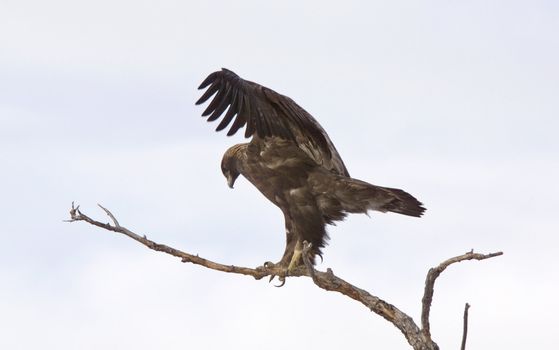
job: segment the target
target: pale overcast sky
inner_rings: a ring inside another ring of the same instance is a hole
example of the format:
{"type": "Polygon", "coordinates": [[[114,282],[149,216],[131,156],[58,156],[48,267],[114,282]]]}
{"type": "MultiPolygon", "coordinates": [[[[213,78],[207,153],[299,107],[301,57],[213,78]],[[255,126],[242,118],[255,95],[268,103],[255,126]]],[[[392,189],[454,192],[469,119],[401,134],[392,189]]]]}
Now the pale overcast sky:
{"type": "Polygon", "coordinates": [[[73,200],[89,215],[106,221],[96,202],[112,210],[122,225],[155,240],[224,263],[252,266],[279,259],[284,249],[283,216],[244,179],[231,191],[218,168],[223,152],[242,137],[228,138],[200,117],[197,86],[209,72],[225,67],[293,98],[318,119],[330,135],[353,176],[379,185],[403,188],[422,200],[428,209],[421,220],[392,214],[355,215],[330,230],[331,240],[319,269],[332,268],[337,275],[399,307],[418,321],[425,274],[429,268],[450,257],[472,249],[487,253],[502,250],[505,256],[482,262],[466,262],[450,267],[437,282],[432,313],[433,337],[443,349],[459,348],[464,302],[471,303],[469,349],[550,349],[556,347],[556,314],[559,310],[558,209],[559,185],[559,3],[555,1],[283,1],[279,2],[247,1],[3,1],[0,7],[0,236],[0,349],[224,349],[350,348],[409,349],[399,330],[348,297],[318,289],[307,279],[289,279],[282,289],[252,278],[209,271],[149,250],[127,238],[80,223],[64,223],[73,200]]]}

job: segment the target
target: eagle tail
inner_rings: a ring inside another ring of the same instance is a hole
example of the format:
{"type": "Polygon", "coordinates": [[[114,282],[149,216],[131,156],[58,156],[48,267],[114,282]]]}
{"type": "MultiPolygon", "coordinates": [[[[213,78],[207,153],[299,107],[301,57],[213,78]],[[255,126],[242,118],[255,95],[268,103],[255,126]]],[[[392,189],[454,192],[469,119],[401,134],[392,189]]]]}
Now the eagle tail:
{"type": "Polygon", "coordinates": [[[423,206],[423,204],[410,194],[400,189],[386,188],[380,188],[385,190],[388,197],[392,198],[390,201],[381,207],[383,210],[387,211],[401,214],[415,217],[419,217],[423,215],[424,211],[426,210],[423,206]]]}
{"type": "Polygon", "coordinates": [[[339,177],[337,182],[336,195],[344,211],[351,213],[366,213],[370,210],[385,212],[392,212],[415,217],[420,217],[425,211],[423,204],[410,194],[402,190],[377,186],[356,179],[339,177]]]}

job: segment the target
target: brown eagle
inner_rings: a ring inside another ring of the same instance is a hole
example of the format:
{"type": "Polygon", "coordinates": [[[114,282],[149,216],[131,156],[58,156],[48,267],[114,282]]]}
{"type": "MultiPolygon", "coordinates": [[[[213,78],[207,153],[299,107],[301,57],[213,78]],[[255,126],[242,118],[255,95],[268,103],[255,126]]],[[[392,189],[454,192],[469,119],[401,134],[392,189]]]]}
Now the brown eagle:
{"type": "Polygon", "coordinates": [[[195,104],[202,104],[215,95],[201,116],[207,116],[209,121],[215,121],[225,113],[216,130],[222,130],[232,123],[227,135],[232,135],[245,126],[245,137],[253,137],[249,143],[237,144],[227,150],[222,159],[221,167],[231,189],[240,173],[248,180],[269,200],[282,210],[285,219],[286,243],[285,252],[278,264],[288,272],[302,264],[301,253],[304,240],[311,243],[312,257],[319,256],[328,238],[325,225],[344,219],[348,213],[366,213],[370,210],[397,213],[417,217],[421,216],[425,210],[421,202],[403,190],[377,186],[351,178],[339,154],[325,131],[313,117],[290,98],[258,84],[241,78],[233,72],[224,68],[209,75],[198,88],[207,90],[195,104]]]}

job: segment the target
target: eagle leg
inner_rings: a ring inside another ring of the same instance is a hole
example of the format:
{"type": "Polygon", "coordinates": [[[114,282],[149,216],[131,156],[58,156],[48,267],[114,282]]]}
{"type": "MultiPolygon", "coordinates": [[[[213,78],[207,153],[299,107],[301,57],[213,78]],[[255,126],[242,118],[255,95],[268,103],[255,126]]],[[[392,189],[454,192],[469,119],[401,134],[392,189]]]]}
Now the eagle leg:
{"type": "Polygon", "coordinates": [[[291,262],[293,259],[293,255],[297,245],[298,241],[294,239],[290,233],[289,229],[290,228],[286,227],[286,245],[285,250],[282,257],[280,261],[276,263],[273,263],[267,260],[262,266],[267,269],[273,269],[279,267],[283,267],[287,271],[289,266],[291,266],[291,262]]]}
{"type": "Polygon", "coordinates": [[[284,255],[280,261],[276,265],[270,262],[266,262],[264,266],[271,267],[281,267],[285,268],[285,276],[287,276],[298,267],[303,265],[302,256],[303,250],[303,246],[302,241],[298,240],[287,245],[284,255]]]}
{"type": "Polygon", "coordinates": [[[287,276],[291,275],[291,273],[299,268],[299,267],[304,266],[302,258],[303,250],[303,245],[301,241],[297,240],[295,244],[291,244],[287,247],[283,257],[278,263],[273,263],[267,260],[260,268],[268,270],[274,270],[274,273],[270,274],[269,282],[273,281],[276,276],[281,284],[275,286],[277,287],[281,287],[285,285],[287,276]]]}
{"type": "Polygon", "coordinates": [[[289,276],[293,270],[302,265],[302,261],[301,257],[302,251],[302,243],[291,235],[288,227],[286,227],[286,247],[283,255],[280,261],[276,263],[274,263],[267,261],[263,264],[263,268],[270,270],[279,270],[282,272],[271,274],[269,281],[270,282],[277,276],[281,284],[275,287],[280,287],[284,285],[286,276],[289,276]]]}
{"type": "Polygon", "coordinates": [[[295,246],[292,257],[287,269],[287,275],[297,267],[302,264],[302,258],[301,260],[303,248],[300,240],[298,240],[295,246]]]}

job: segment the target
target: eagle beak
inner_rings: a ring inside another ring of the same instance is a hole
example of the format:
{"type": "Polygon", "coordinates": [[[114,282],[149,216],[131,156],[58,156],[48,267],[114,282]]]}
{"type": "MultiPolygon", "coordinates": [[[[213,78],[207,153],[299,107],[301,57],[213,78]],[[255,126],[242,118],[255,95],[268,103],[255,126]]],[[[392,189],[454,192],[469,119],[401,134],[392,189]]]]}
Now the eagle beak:
{"type": "Polygon", "coordinates": [[[227,180],[229,188],[235,188],[233,187],[235,180],[229,173],[227,176],[227,180]]]}

